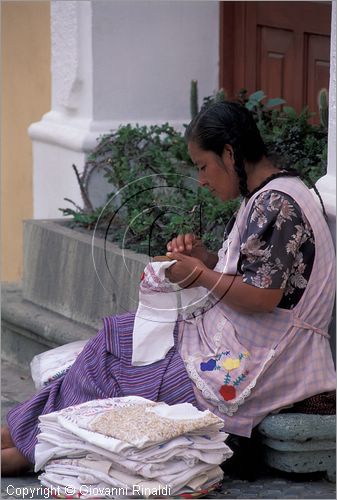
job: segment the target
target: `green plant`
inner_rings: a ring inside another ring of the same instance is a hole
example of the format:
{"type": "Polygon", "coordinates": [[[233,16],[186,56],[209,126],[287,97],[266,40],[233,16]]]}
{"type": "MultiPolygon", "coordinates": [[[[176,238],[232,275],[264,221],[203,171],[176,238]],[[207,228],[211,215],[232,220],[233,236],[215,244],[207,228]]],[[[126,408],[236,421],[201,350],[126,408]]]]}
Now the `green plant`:
{"type": "Polygon", "coordinates": [[[190,110],[192,120],[197,114],[198,112],[198,88],[196,79],[191,81],[190,100],[190,110]]]}
{"type": "Polygon", "coordinates": [[[186,143],[182,134],[166,123],[160,126],[122,126],[115,132],[102,136],[97,146],[89,156],[82,174],[74,167],[80,187],[84,205],[83,209],[77,206],[73,209],[62,209],[64,215],[73,215],[73,223],[92,230],[97,224],[98,228],[107,239],[118,242],[121,246],[152,255],[165,253],[167,241],[180,232],[195,232],[214,250],[218,249],[221,243],[224,226],[237,206],[237,202],[223,203],[214,199],[208,191],[199,188],[194,176],[195,172],[188,154],[186,143]],[[89,200],[88,187],[92,173],[97,169],[101,171],[111,187],[107,205],[94,210],[89,200]]]}
{"type": "Polygon", "coordinates": [[[326,129],[328,128],[328,91],[324,88],[319,91],[318,96],[318,102],[320,121],[321,125],[326,129]]]}
{"type": "MultiPolygon", "coordinates": [[[[313,114],[309,112],[308,108],[304,108],[298,115],[291,106],[285,106],[286,102],[280,98],[268,99],[263,91],[259,90],[249,95],[246,89],[240,89],[236,101],[248,108],[253,115],[268,150],[269,155],[278,166],[297,169],[306,183],[310,186],[326,173],[327,161],[327,127],[320,125],[314,125],[309,122],[313,114]]],[[[320,92],[321,114],[327,119],[325,111],[327,107],[326,96],[324,89],[320,92]]],[[[221,90],[213,95],[204,99],[204,106],[221,99],[221,90]]]]}
{"type": "MultiPolygon", "coordinates": [[[[83,209],[69,200],[75,207],[62,209],[63,215],[72,215],[74,219],[70,223],[73,227],[96,228],[100,235],[124,247],[153,255],[165,253],[167,241],[175,234],[191,231],[200,235],[211,249],[216,250],[221,246],[224,226],[238,207],[238,201],[223,203],[213,197],[207,190],[199,188],[194,178],[194,171],[183,135],[167,123],[155,126],[123,125],[115,132],[102,136],[88,158],[82,173],[73,165],[80,188],[83,201],[83,209]],[[88,191],[91,175],[97,170],[101,171],[112,188],[105,207],[93,208],[88,191]]],[[[305,108],[299,115],[280,98],[268,99],[261,89],[248,96],[246,89],[241,89],[236,100],[245,106],[252,112],[270,154],[279,166],[288,166],[298,169],[310,185],[326,172],[327,150],[327,127],[310,124],[311,113],[305,108]]],[[[193,81],[191,85],[191,113],[193,117],[198,110],[197,82],[193,81]]],[[[204,98],[202,108],[214,102],[226,99],[225,91],[221,89],[212,95],[204,98]]],[[[325,105],[322,91],[320,97],[323,111],[325,105]]]]}

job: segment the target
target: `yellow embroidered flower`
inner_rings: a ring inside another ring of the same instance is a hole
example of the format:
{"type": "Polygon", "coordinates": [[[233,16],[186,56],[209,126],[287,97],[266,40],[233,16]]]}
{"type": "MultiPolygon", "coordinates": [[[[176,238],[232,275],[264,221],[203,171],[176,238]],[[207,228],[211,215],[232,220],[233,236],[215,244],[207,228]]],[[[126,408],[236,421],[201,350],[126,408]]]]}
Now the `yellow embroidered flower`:
{"type": "Polygon", "coordinates": [[[240,359],[236,358],[227,358],[222,364],[223,368],[229,371],[230,371],[239,367],[240,365],[240,359]]]}

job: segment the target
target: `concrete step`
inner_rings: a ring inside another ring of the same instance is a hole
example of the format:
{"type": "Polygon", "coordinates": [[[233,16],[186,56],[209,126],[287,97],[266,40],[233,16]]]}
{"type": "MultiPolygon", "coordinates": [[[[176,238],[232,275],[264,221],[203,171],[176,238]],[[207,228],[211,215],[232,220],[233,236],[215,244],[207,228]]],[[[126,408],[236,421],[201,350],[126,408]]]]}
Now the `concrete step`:
{"type": "Polygon", "coordinates": [[[19,403],[28,399],[36,392],[34,384],[29,370],[20,365],[14,364],[10,362],[7,359],[1,358],[1,380],[2,384],[1,397],[1,421],[3,425],[6,420],[7,411],[19,403]]]}
{"type": "Polygon", "coordinates": [[[20,365],[28,371],[30,362],[34,356],[48,349],[60,346],[66,343],[78,340],[84,340],[89,338],[96,334],[97,330],[91,327],[72,320],[25,300],[22,295],[22,289],[20,284],[4,284],[2,288],[2,356],[6,359],[14,364],[20,365]]]}

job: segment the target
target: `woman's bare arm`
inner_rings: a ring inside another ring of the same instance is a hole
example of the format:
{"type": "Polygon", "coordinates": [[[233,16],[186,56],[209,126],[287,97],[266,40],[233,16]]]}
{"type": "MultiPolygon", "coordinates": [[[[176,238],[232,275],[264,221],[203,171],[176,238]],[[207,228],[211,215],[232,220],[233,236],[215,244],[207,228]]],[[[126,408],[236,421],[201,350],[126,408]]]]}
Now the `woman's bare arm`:
{"type": "Polygon", "coordinates": [[[282,299],[284,290],[280,289],[260,288],[243,282],[242,276],[235,276],[218,273],[211,270],[205,270],[200,276],[198,283],[199,286],[203,286],[210,290],[221,301],[227,304],[234,309],[240,312],[246,313],[267,312],[272,312],[282,299]]]}
{"type": "Polygon", "coordinates": [[[221,301],[238,311],[243,313],[272,312],[279,303],[284,293],[284,289],[259,288],[243,282],[242,276],[229,275],[217,272],[208,268],[205,263],[193,257],[173,252],[168,253],[170,258],[177,260],[177,263],[166,270],[166,275],[170,281],[177,283],[182,287],[191,287],[202,286],[208,289],[221,301]]]}

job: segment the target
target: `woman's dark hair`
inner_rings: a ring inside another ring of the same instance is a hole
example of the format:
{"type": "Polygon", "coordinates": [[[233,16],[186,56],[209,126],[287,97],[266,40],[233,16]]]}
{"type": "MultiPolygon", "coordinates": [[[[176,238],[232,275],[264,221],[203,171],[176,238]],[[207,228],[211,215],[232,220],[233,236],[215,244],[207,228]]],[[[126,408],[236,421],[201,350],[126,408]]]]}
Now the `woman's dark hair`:
{"type": "Polygon", "coordinates": [[[198,146],[204,150],[213,152],[221,157],[226,144],[233,146],[235,169],[239,179],[239,186],[241,194],[245,197],[248,193],[247,184],[247,177],[244,165],[244,160],[254,163],[260,160],[266,153],[266,148],[256,124],[252,115],[245,107],[238,103],[226,101],[222,101],[210,105],[200,111],[190,123],[186,129],[185,136],[186,140],[195,142],[198,146]]]}
{"type": "MultiPolygon", "coordinates": [[[[241,195],[246,197],[253,194],[248,192],[247,183],[247,177],[244,165],[244,160],[253,163],[257,163],[265,154],[267,157],[267,150],[252,114],[249,110],[242,105],[238,103],[227,101],[220,101],[203,107],[186,128],[185,135],[185,140],[195,142],[200,148],[206,151],[211,151],[221,157],[226,144],[231,145],[234,153],[234,165],[239,181],[239,187],[241,195]]],[[[322,198],[315,185],[310,179],[306,179],[316,193],[320,201],[325,219],[327,216],[322,198]]],[[[301,177],[299,172],[291,168],[287,168],[285,173],[275,174],[275,177],[286,174],[288,175],[301,177]]]]}

